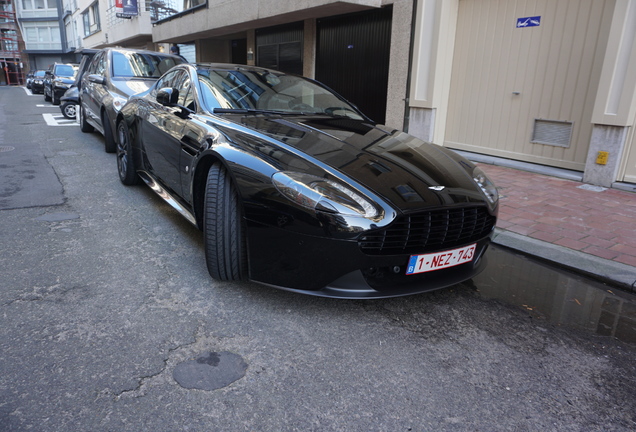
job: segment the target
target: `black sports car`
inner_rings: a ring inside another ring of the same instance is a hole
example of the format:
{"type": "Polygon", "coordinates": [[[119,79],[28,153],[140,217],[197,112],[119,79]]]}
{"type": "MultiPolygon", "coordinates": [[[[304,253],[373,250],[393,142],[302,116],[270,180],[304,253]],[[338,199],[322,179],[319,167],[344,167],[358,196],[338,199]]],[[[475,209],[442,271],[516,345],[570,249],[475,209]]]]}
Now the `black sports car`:
{"type": "Polygon", "coordinates": [[[142,179],[165,200],[204,232],[205,256],[211,277],[222,280],[250,280],[294,291],[331,297],[366,298],[399,296],[444,288],[471,278],[486,266],[484,255],[495,225],[498,203],[497,190],[480,169],[456,153],[371,121],[352,104],[315,81],[266,69],[236,65],[181,65],[169,70],[148,91],[131,97],[117,117],[117,163],[121,181],[128,186],[142,179]]]}

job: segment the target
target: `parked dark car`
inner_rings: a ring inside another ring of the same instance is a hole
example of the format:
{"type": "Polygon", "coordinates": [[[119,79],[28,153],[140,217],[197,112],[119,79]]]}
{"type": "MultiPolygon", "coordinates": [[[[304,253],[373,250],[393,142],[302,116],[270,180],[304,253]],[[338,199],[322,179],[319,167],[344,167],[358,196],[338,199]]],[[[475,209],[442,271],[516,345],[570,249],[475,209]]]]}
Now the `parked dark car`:
{"type": "Polygon", "coordinates": [[[31,83],[33,80],[34,75],[35,71],[30,71],[26,76],[25,87],[28,89],[32,88],[31,87],[31,83]]]}
{"type": "Polygon", "coordinates": [[[79,102],[79,89],[74,85],[68,89],[60,99],[60,109],[63,115],[68,119],[75,119],[77,114],[77,109],[79,102]]]}
{"type": "Polygon", "coordinates": [[[117,114],[131,95],[145,91],[163,74],[172,67],[184,61],[179,57],[157,52],[117,48],[106,48],[95,54],[88,67],[81,81],[79,99],[80,104],[78,112],[81,132],[91,132],[95,129],[105,136],[105,152],[114,152],[116,148],[115,138],[113,134],[117,114]]]}
{"type": "Polygon", "coordinates": [[[141,179],[192,223],[203,230],[207,268],[213,278],[221,280],[250,280],[298,292],[334,297],[373,298],[405,295],[447,287],[471,278],[485,267],[484,255],[495,225],[498,206],[497,189],[477,166],[449,150],[371,121],[353,105],[315,81],[260,68],[235,65],[184,65],[169,70],[149,91],[131,97],[117,117],[117,162],[120,181],[129,186],[141,179]]]}
{"type": "Polygon", "coordinates": [[[60,99],[60,110],[65,117],[69,119],[75,119],[79,102],[79,86],[84,73],[87,69],[91,59],[98,50],[81,48],[82,49],[76,51],[76,54],[80,54],[82,55],[74,81],[70,88],[68,89],[60,99]]]}
{"type": "Polygon", "coordinates": [[[33,75],[30,85],[30,89],[33,94],[43,93],[44,87],[44,81],[46,73],[46,70],[36,70],[33,75]]]}
{"type": "Polygon", "coordinates": [[[74,81],[78,68],[78,64],[72,64],[54,63],[46,73],[44,83],[44,88],[43,92],[45,101],[51,102],[55,105],[60,105],[60,97],[70,88],[74,81]]]}

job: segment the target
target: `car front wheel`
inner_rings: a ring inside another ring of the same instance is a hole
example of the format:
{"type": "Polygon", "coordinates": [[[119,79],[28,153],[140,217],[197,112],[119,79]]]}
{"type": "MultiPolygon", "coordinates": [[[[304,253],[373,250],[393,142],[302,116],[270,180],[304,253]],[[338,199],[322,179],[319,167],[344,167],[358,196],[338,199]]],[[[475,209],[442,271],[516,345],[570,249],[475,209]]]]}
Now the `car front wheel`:
{"type": "Polygon", "coordinates": [[[124,121],[121,121],[118,126],[117,160],[117,164],[120,181],[125,185],[131,186],[137,184],[139,178],[137,175],[133,156],[132,145],[128,128],[124,121]]]}
{"type": "Polygon", "coordinates": [[[65,117],[69,119],[74,119],[76,118],[77,110],[77,104],[72,102],[66,102],[61,106],[61,110],[64,116],[65,117]]]}
{"type": "Polygon", "coordinates": [[[45,88],[43,91],[44,96],[44,100],[47,102],[50,102],[51,101],[51,97],[48,94],[45,88]]]}
{"type": "Polygon", "coordinates": [[[210,274],[214,279],[225,281],[234,281],[246,279],[247,271],[247,259],[246,248],[239,195],[224,165],[217,162],[211,166],[208,174],[205,194],[203,222],[204,240],[207,267],[210,274]]]}

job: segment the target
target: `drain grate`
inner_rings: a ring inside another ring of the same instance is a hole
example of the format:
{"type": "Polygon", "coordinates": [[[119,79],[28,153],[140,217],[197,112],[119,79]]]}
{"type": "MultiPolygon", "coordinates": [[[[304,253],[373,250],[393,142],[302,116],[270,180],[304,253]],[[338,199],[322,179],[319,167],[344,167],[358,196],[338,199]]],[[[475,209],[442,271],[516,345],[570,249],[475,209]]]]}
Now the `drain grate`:
{"type": "Polygon", "coordinates": [[[15,150],[15,147],[9,146],[0,146],[0,152],[7,152],[15,150]]]}

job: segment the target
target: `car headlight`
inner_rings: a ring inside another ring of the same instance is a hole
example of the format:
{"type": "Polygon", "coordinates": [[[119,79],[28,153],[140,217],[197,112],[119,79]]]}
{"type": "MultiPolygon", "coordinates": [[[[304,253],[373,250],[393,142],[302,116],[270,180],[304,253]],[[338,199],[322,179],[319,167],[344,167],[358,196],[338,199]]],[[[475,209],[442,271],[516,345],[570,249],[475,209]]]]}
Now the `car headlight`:
{"type": "Polygon", "coordinates": [[[54,87],[63,88],[68,88],[69,86],[69,85],[61,81],[54,81],[53,83],[54,87]]]}
{"type": "Polygon", "coordinates": [[[119,112],[123,106],[124,106],[127,101],[127,99],[117,95],[113,95],[113,106],[116,112],[119,112]]]}
{"type": "Polygon", "coordinates": [[[351,216],[360,216],[368,218],[373,218],[380,215],[380,211],[370,200],[346,185],[324,178],[297,172],[277,172],[272,177],[273,183],[279,192],[292,201],[306,208],[351,216]]]}
{"type": "Polygon", "coordinates": [[[498,192],[494,184],[486,175],[480,168],[476,167],[473,171],[473,179],[489,201],[493,204],[496,204],[499,198],[498,192]]]}

